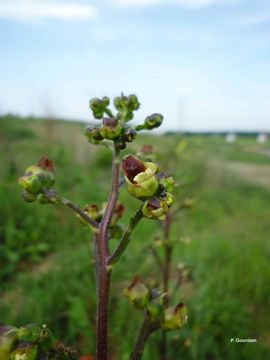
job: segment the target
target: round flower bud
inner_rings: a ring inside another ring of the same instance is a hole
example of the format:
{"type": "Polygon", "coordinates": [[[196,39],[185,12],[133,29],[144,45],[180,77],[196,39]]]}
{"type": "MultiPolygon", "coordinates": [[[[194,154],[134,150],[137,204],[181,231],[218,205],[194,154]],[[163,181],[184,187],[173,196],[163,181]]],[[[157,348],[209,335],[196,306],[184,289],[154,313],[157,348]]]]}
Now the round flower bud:
{"type": "Polygon", "coordinates": [[[85,135],[91,143],[97,144],[101,141],[103,140],[103,136],[101,135],[99,127],[95,126],[87,126],[84,133],[85,135]]]}
{"type": "Polygon", "coordinates": [[[125,128],[123,132],[123,137],[125,141],[131,143],[129,142],[133,142],[136,138],[137,134],[135,130],[131,128],[125,128]]]}
{"type": "Polygon", "coordinates": [[[145,217],[149,218],[150,219],[154,219],[165,220],[167,212],[168,212],[168,206],[166,200],[160,198],[154,197],[145,201],[142,211],[145,217]]]}
{"type": "Polygon", "coordinates": [[[166,190],[166,191],[171,192],[173,191],[175,186],[177,185],[174,179],[172,178],[174,177],[168,176],[165,176],[161,177],[161,178],[159,182],[162,186],[163,185],[166,190]]]}
{"type": "Polygon", "coordinates": [[[167,330],[181,329],[187,322],[188,318],[187,312],[187,308],[182,302],[175,307],[171,307],[167,308],[164,312],[164,315],[161,324],[162,329],[167,330]]]}
{"type": "Polygon", "coordinates": [[[133,117],[133,111],[138,110],[138,109],[140,105],[139,103],[136,95],[131,95],[127,96],[121,95],[121,97],[117,97],[114,99],[114,103],[115,107],[118,111],[117,118],[126,122],[132,119],[133,117]]]}
{"type": "Polygon", "coordinates": [[[103,125],[100,129],[100,133],[103,137],[103,138],[112,140],[118,138],[121,133],[122,128],[121,127],[117,119],[113,118],[104,118],[103,121],[103,125]]]}
{"type": "Polygon", "coordinates": [[[160,114],[153,114],[147,117],[146,118],[144,124],[145,129],[150,130],[158,127],[162,124],[163,118],[164,117],[160,114]]]}
{"type": "Polygon", "coordinates": [[[168,207],[172,207],[171,206],[173,203],[174,198],[172,194],[168,192],[165,192],[161,194],[160,197],[161,198],[166,201],[168,207]]]}
{"type": "Polygon", "coordinates": [[[160,294],[160,292],[156,289],[151,289],[150,300],[147,305],[146,310],[147,308],[147,313],[151,320],[159,320],[161,317],[163,313],[164,307],[164,294],[160,294]]]}
{"type": "Polygon", "coordinates": [[[127,297],[132,306],[133,306],[138,309],[142,309],[145,308],[148,302],[150,293],[149,291],[141,281],[139,276],[135,276],[131,284],[131,285],[124,289],[123,294],[123,295],[127,297]]]}
{"type": "Polygon", "coordinates": [[[38,341],[40,333],[40,326],[37,326],[39,325],[32,323],[34,324],[30,324],[23,326],[21,326],[18,330],[18,340],[22,342],[34,342],[38,341]]]}
{"type": "Polygon", "coordinates": [[[110,99],[106,96],[105,95],[102,99],[103,106],[105,107],[109,106],[110,102],[110,99]]]}
{"type": "Polygon", "coordinates": [[[121,97],[115,97],[114,100],[114,105],[116,109],[120,111],[124,109],[126,107],[128,100],[128,98],[127,97],[122,95],[121,97]]]}
{"type": "Polygon", "coordinates": [[[55,179],[54,171],[53,166],[53,162],[46,157],[41,157],[37,165],[33,165],[27,168],[25,173],[26,174],[19,178],[18,183],[24,190],[31,194],[38,194],[43,188],[47,188],[47,189],[51,188],[54,183],[55,179]]]}
{"type": "Polygon", "coordinates": [[[62,200],[58,193],[55,191],[51,191],[47,193],[49,194],[40,194],[37,196],[37,200],[38,200],[40,204],[61,204],[62,202],[62,200]]]}
{"type": "Polygon", "coordinates": [[[90,109],[92,110],[93,114],[93,116],[97,119],[102,119],[105,109],[109,104],[109,98],[105,97],[102,98],[104,99],[95,98],[91,99],[89,103],[90,109]]]}
{"type": "Polygon", "coordinates": [[[155,175],[157,171],[157,165],[151,162],[147,162],[143,163],[136,157],[132,155],[127,155],[122,161],[122,168],[128,187],[128,191],[135,197],[143,200],[152,197],[156,192],[158,188],[158,183],[157,179],[155,175]]]}
{"type": "MultiPolygon", "coordinates": [[[[85,206],[83,210],[85,214],[92,218],[94,220],[98,222],[100,222],[102,217],[102,212],[96,204],[92,203],[85,206]]],[[[78,221],[82,224],[86,226],[91,226],[78,214],[77,213],[76,217],[78,221]]]]}
{"type": "Polygon", "coordinates": [[[129,101],[129,105],[130,109],[134,111],[139,109],[140,105],[140,104],[136,95],[132,94],[133,95],[129,95],[128,99],[129,101]]]}

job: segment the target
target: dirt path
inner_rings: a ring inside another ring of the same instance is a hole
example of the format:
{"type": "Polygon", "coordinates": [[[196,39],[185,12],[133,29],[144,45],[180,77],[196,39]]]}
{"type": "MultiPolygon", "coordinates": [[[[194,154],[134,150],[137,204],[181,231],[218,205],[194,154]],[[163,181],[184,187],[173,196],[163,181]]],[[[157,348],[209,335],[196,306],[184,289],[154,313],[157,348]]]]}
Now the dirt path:
{"type": "Polygon", "coordinates": [[[265,188],[270,189],[270,165],[263,165],[251,164],[240,162],[230,162],[213,160],[209,162],[210,167],[217,169],[221,169],[227,172],[234,174],[243,180],[247,182],[252,184],[261,186],[265,188]]]}

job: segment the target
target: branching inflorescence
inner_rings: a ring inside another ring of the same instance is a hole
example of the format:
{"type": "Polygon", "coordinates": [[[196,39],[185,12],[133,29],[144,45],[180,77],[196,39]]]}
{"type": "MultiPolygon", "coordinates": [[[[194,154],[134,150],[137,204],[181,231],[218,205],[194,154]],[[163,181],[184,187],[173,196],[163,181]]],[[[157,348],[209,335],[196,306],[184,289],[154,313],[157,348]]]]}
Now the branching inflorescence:
{"type": "MultiPolygon", "coordinates": [[[[115,114],[109,107],[110,103],[109,97],[95,98],[90,101],[90,108],[95,119],[100,120],[99,125],[90,125],[85,129],[85,134],[90,143],[97,145],[105,145],[112,150],[112,166],[111,189],[106,203],[100,206],[92,203],[88,204],[83,209],[63,197],[52,188],[55,180],[53,162],[46,157],[42,157],[37,164],[30,166],[19,180],[19,185],[23,188],[22,195],[25,201],[30,202],[38,201],[43,204],[65,205],[76,214],[77,218],[93,232],[94,236],[97,287],[97,343],[96,356],[98,360],[108,360],[107,337],[108,311],[111,276],[112,271],[131,241],[133,232],[140,220],[144,218],[166,221],[169,208],[173,202],[172,192],[174,185],[174,179],[164,174],[155,162],[144,159],[145,151],[137,156],[130,154],[121,158],[121,151],[126,148],[127,143],[135,141],[138,131],[145,130],[151,130],[160,126],[163,120],[163,116],[159,114],[154,114],[146,118],[143,124],[132,127],[129,122],[140,105],[135,95],[126,96],[122,95],[114,99],[115,114]],[[120,174],[122,170],[129,193],[139,201],[137,212],[130,219],[124,229],[118,222],[124,212],[124,205],[118,201],[119,190],[121,185],[120,174]],[[118,237],[119,241],[115,248],[110,253],[109,242],[110,237],[118,237]]],[[[180,303],[172,307],[168,307],[165,293],[155,288],[148,288],[141,281],[137,275],[123,292],[132,306],[143,311],[144,319],[130,356],[133,360],[141,358],[145,344],[150,334],[159,329],[168,330],[181,328],[187,322],[187,310],[184,304],[180,303]]]]}

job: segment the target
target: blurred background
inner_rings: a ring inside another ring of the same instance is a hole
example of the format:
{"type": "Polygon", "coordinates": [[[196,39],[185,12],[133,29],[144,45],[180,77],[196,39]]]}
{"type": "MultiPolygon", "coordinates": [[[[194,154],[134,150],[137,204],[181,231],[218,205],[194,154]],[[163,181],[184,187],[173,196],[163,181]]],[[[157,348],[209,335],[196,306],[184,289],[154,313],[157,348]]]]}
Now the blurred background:
{"type": "MultiPolygon", "coordinates": [[[[153,134],[144,133],[128,150],[136,152],[145,144],[152,144],[157,154],[157,160],[179,183],[175,201],[181,201],[187,196],[196,199],[191,209],[179,213],[170,233],[177,244],[174,249],[170,288],[178,281],[177,263],[184,264],[192,271],[171,300],[175,303],[182,299],[189,307],[189,323],[180,331],[172,332],[169,337],[169,360],[188,359],[218,360],[225,359],[268,359],[270,347],[270,267],[269,219],[270,211],[270,98],[270,4],[268,0],[257,2],[250,0],[46,0],[0,0],[0,258],[0,321],[19,326],[30,322],[46,323],[61,340],[79,349],[81,354],[93,354],[95,341],[95,277],[91,260],[90,235],[88,230],[80,226],[69,211],[62,208],[23,203],[16,181],[28,165],[35,163],[43,153],[54,160],[57,174],[56,190],[83,207],[87,202],[106,202],[106,192],[109,188],[110,154],[105,148],[89,145],[83,134],[85,124],[93,120],[88,105],[90,98],[135,93],[142,104],[133,123],[141,123],[147,115],[156,112],[164,114],[164,124],[153,134]],[[231,344],[230,338],[257,338],[257,344],[231,344]]],[[[132,310],[120,293],[135,273],[148,281],[161,281],[157,266],[148,248],[161,233],[158,222],[144,221],[137,229],[129,250],[115,270],[111,302],[110,339],[112,355],[120,354],[119,360],[126,360],[141,320],[139,312],[132,310]]],[[[145,359],[159,359],[160,334],[153,335],[145,353],[145,359]]],[[[123,189],[120,197],[127,205],[124,224],[139,204],[123,189]]]]}

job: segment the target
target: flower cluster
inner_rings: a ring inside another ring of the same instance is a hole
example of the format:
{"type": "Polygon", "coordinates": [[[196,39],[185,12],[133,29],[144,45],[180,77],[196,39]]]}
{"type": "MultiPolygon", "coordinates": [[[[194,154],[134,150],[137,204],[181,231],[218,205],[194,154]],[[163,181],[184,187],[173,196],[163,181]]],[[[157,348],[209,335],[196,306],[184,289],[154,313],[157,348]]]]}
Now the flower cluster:
{"type": "Polygon", "coordinates": [[[114,106],[117,111],[114,115],[111,109],[109,109],[110,101],[108,97],[103,97],[102,99],[94,98],[90,101],[90,108],[92,111],[94,118],[101,121],[101,125],[89,125],[85,130],[85,134],[89,141],[94,144],[99,144],[104,140],[113,140],[119,149],[124,149],[127,143],[133,142],[136,139],[137,131],[147,129],[145,130],[150,130],[161,125],[163,118],[161,114],[154,114],[147,117],[142,125],[139,125],[134,128],[126,124],[131,120],[132,120],[134,115],[133,113],[139,109],[140,104],[136,95],[123,96],[123,93],[120,97],[116,97],[113,102],[114,106]]]}
{"type": "Polygon", "coordinates": [[[53,203],[58,203],[59,199],[57,193],[51,193],[50,199],[48,199],[44,196],[43,191],[44,189],[48,190],[52,187],[55,181],[55,176],[54,172],[53,161],[44,156],[40,158],[37,164],[29,166],[26,170],[25,174],[18,179],[18,183],[23,190],[22,195],[23,199],[27,202],[35,202],[37,199],[41,204],[50,202],[53,203]]]}
{"type": "Polygon", "coordinates": [[[157,327],[166,330],[170,330],[179,329],[183,327],[186,323],[188,318],[187,313],[187,309],[185,305],[181,303],[173,307],[166,307],[164,300],[167,294],[161,293],[158,289],[152,288],[150,289],[142,283],[139,276],[135,276],[130,285],[123,290],[123,295],[127,297],[130,303],[134,308],[144,310],[149,321],[150,322],[157,325],[157,327]]]}
{"type": "MultiPolygon", "coordinates": [[[[46,325],[39,326],[35,324],[31,324],[17,328],[13,326],[0,325],[0,360],[35,360],[39,359],[62,360],[72,358],[75,353],[70,349],[70,355],[67,350],[66,353],[62,351],[63,346],[59,346],[59,342],[55,339],[51,332],[46,325]]],[[[65,346],[65,350],[69,349],[65,346]]]]}
{"type": "Polygon", "coordinates": [[[134,155],[127,155],[122,161],[122,168],[124,175],[130,194],[139,199],[144,201],[143,209],[142,209],[144,216],[150,219],[154,219],[165,220],[169,208],[173,202],[173,196],[171,193],[175,184],[175,183],[172,177],[168,177],[161,173],[157,165],[152,162],[144,162],[134,155]]]}

